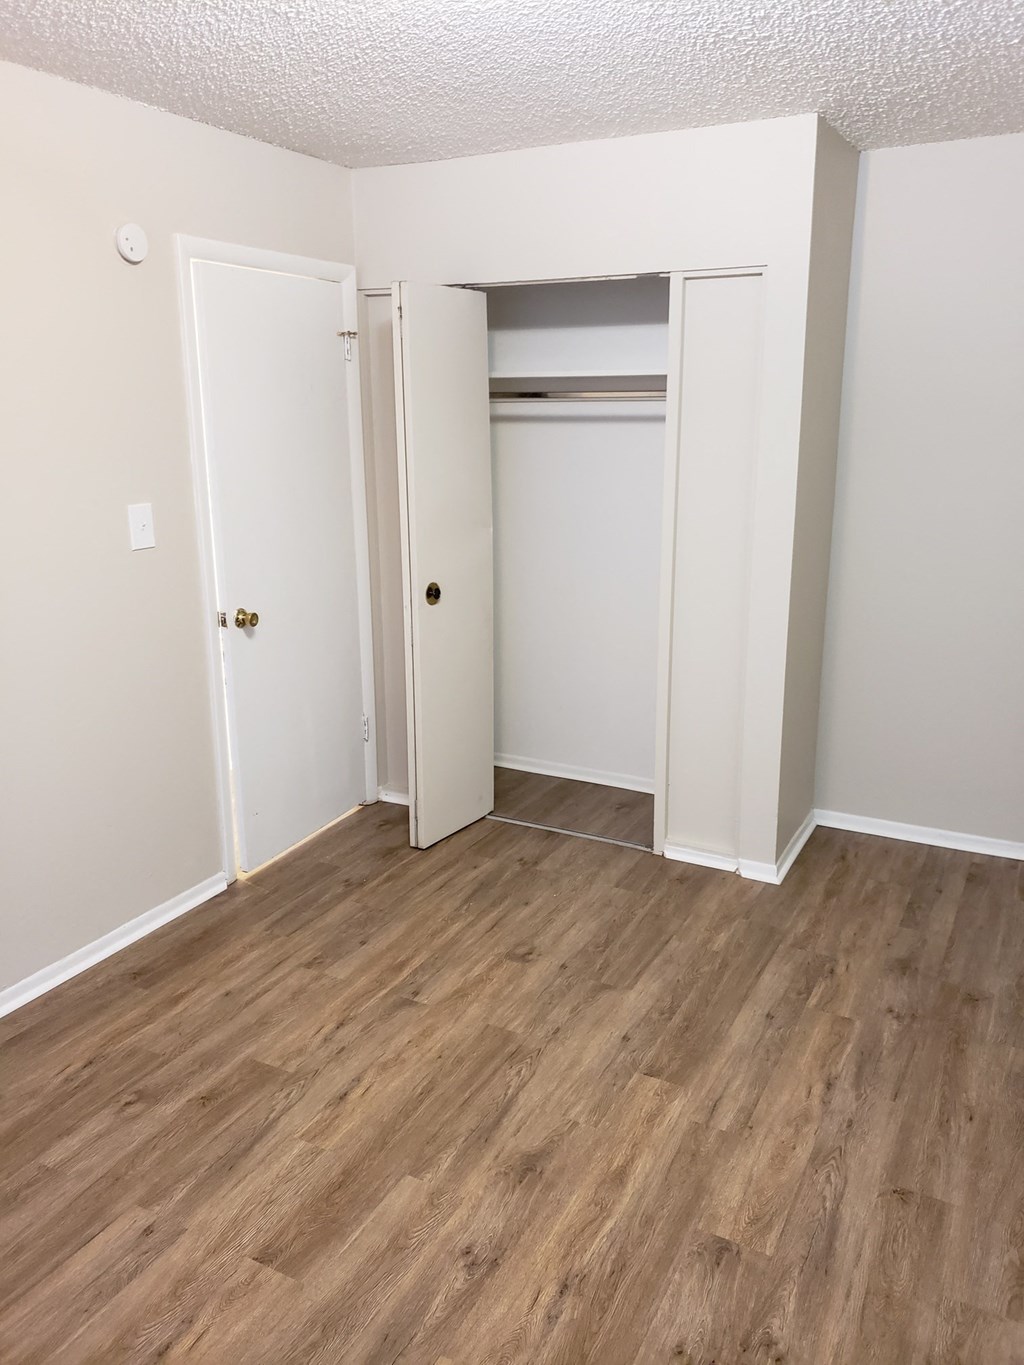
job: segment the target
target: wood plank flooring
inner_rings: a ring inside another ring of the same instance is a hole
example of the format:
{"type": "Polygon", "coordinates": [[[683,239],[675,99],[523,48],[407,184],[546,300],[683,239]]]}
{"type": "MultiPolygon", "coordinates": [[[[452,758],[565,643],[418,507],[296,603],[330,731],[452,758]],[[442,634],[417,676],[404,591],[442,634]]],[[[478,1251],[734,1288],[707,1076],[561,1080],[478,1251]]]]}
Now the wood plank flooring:
{"type": "Polygon", "coordinates": [[[551,828],[589,834],[651,848],[653,839],[654,799],[652,795],[625,789],[497,767],[495,771],[495,815],[551,828]]]}
{"type": "Polygon", "coordinates": [[[781,889],[611,846],[485,820],[424,854],[407,849],[405,810],[375,805],[250,880],[0,1022],[0,1359],[8,1363],[167,1362],[467,1365],[689,1364],[1004,1365],[1024,1361],[1024,905],[1020,864],[819,829],[781,889]]]}

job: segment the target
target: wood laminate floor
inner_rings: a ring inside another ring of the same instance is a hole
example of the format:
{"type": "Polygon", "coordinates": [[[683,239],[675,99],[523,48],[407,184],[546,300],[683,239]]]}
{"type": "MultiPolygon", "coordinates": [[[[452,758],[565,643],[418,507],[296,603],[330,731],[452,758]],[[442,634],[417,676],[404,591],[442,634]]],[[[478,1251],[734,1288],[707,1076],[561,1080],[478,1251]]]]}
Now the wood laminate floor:
{"type": "Polygon", "coordinates": [[[495,771],[495,815],[551,828],[588,834],[629,843],[649,849],[653,841],[654,799],[652,795],[625,789],[497,767],[495,771]]]}
{"type": "Polygon", "coordinates": [[[422,854],[406,848],[406,811],[375,805],[250,880],[0,1022],[4,1107],[0,1143],[0,1359],[6,1362],[394,1363],[436,1365],[805,1362],[809,1365],[1007,1365],[1024,1360],[1024,908],[1019,864],[819,829],[781,889],[615,847],[487,821],[422,854]]]}

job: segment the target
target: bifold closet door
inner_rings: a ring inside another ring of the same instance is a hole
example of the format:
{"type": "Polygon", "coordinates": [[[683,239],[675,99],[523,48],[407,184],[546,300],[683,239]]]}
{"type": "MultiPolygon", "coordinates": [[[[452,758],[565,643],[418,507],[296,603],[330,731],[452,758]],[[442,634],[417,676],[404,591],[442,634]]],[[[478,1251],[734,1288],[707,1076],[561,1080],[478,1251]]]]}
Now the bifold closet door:
{"type": "Polygon", "coordinates": [[[750,549],[756,477],[757,423],[762,364],[763,276],[749,275],[673,279],[674,304],[669,333],[675,359],[669,371],[677,387],[668,421],[678,477],[666,490],[667,546],[675,546],[666,606],[671,610],[667,742],[662,756],[666,764],[665,848],[722,867],[738,864],[740,804],[743,779],[743,714],[750,604],[750,549]]]}
{"type": "Polygon", "coordinates": [[[493,708],[493,580],[490,430],[486,298],[478,291],[402,282],[392,287],[406,642],[409,749],[410,841],[424,849],[489,813],[493,808],[494,721],[493,708]]]}

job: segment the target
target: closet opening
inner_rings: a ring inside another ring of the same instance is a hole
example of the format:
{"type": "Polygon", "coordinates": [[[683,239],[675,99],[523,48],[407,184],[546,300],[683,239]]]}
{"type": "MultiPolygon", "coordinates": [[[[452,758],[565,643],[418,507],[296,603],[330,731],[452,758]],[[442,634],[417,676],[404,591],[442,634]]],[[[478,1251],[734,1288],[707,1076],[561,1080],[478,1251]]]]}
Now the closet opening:
{"type": "Polygon", "coordinates": [[[489,287],[487,293],[494,543],[495,817],[647,848],[653,847],[657,668],[670,280],[662,275],[635,278],[489,287]]]}

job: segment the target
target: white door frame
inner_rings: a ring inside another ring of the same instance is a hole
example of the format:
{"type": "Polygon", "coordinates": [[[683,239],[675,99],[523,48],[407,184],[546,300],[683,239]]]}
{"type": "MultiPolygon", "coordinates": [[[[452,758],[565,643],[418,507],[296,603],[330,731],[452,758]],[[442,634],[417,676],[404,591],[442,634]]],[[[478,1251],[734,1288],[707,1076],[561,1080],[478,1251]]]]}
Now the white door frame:
{"type": "MultiPolygon", "coordinates": [[[[229,742],[230,720],[227,703],[228,661],[223,647],[218,612],[214,513],[201,400],[200,361],[194,291],[192,285],[192,262],[201,261],[337,282],[342,286],[344,327],[355,332],[358,328],[356,278],[354,266],[179,234],[175,237],[193,487],[211,715],[223,866],[228,882],[238,878],[229,742]]],[[[376,729],[366,489],[357,344],[346,370],[361,663],[362,705],[370,726],[365,751],[365,802],[377,801],[376,729]]]]}
{"type": "MultiPolygon", "coordinates": [[[[677,529],[677,500],[682,456],[681,443],[682,330],[685,286],[687,281],[744,276],[764,276],[767,272],[766,265],[748,265],[638,272],[634,274],[584,276],[523,281],[484,281],[462,286],[481,289],[534,284],[582,282],[661,276],[669,283],[669,306],[665,446],[659,580],[659,617],[656,666],[654,811],[652,853],[663,855],[667,837],[668,775],[670,709],[677,529]]],[[[742,745],[738,781],[741,787],[747,755],[742,745]]]]}
{"type": "Polygon", "coordinates": [[[654,815],[652,837],[652,853],[663,855],[667,837],[668,771],[673,620],[674,613],[678,491],[681,458],[680,437],[682,370],[682,312],[686,273],[674,271],[669,277],[668,351],[666,365],[665,460],[663,471],[659,584],[659,616],[656,667],[654,815]]]}

